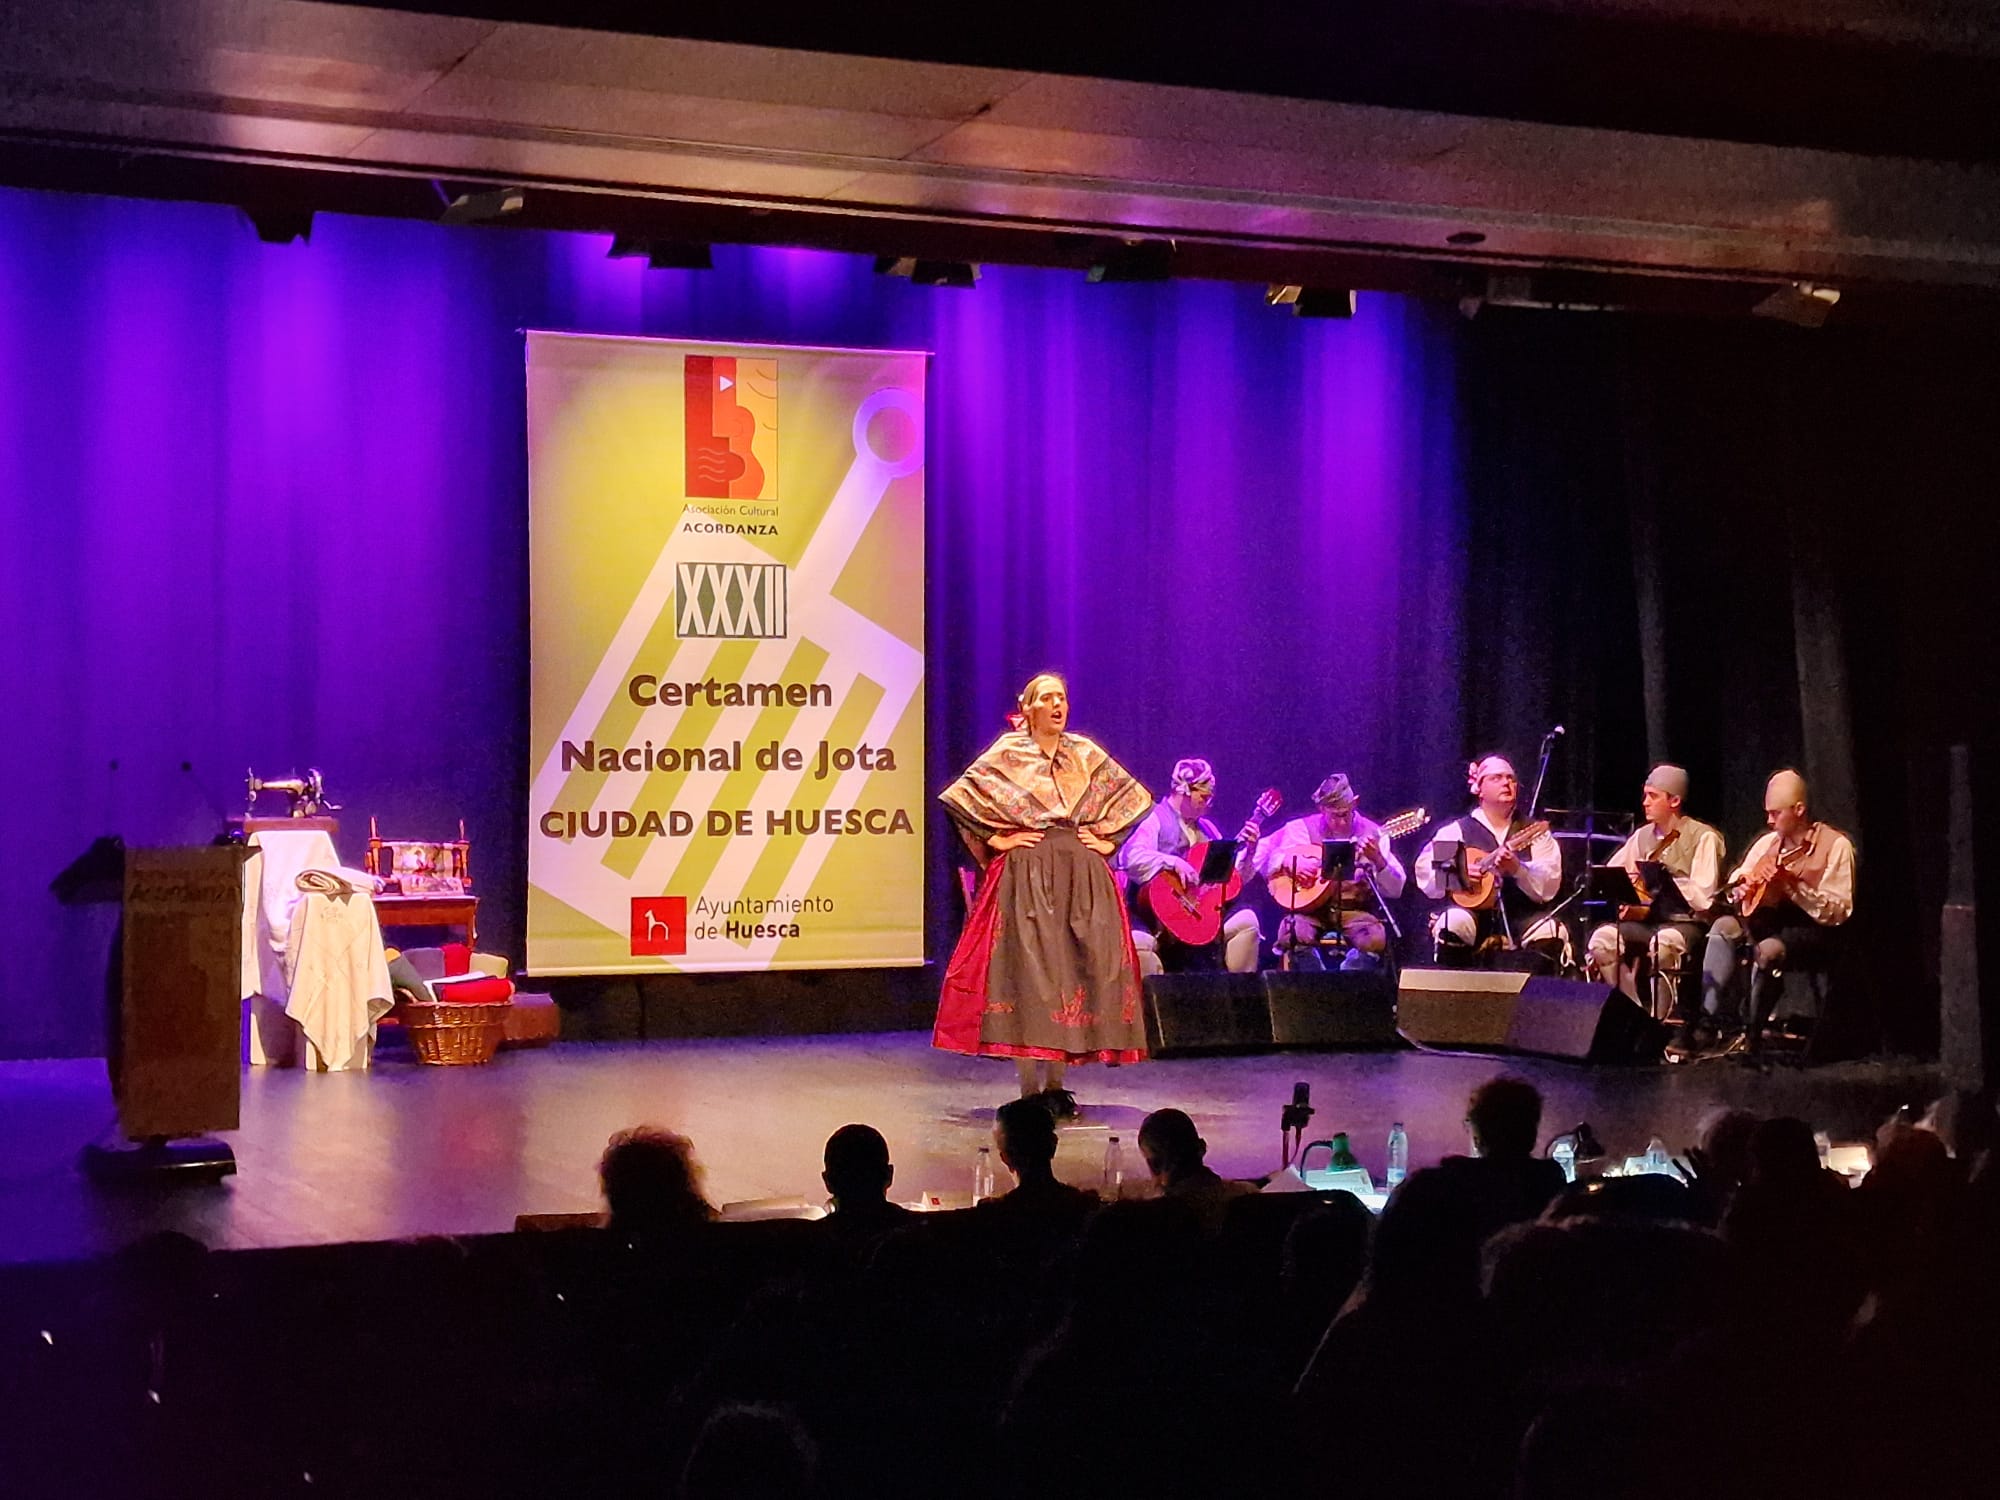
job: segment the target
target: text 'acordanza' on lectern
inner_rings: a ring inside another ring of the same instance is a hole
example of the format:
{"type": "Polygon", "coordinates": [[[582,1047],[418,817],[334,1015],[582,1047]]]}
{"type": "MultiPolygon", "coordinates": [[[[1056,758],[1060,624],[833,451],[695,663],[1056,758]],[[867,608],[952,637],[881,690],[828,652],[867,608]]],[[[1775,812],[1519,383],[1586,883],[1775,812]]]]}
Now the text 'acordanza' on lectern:
{"type": "Polygon", "coordinates": [[[107,978],[107,1059],[121,1134],[133,1147],[87,1146],[83,1166],[94,1175],[222,1176],[236,1169],[230,1148],[205,1134],[238,1127],[240,1097],[241,845],[125,850],[105,839],[88,856],[100,878],[122,856],[122,880],[96,878],[74,883],[64,899],[103,899],[116,890],[123,912],[107,978]]]}

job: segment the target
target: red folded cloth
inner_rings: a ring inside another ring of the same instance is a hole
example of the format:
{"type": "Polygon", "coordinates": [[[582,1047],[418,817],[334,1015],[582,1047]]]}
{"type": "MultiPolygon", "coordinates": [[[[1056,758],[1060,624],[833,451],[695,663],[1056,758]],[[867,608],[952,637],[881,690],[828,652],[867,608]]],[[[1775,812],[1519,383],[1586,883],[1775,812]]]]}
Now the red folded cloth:
{"type": "Polygon", "coordinates": [[[448,1003],[480,1004],[497,1003],[511,1000],[514,990],[513,984],[507,978],[496,976],[484,976],[442,983],[432,982],[433,995],[439,1002],[448,1003]]]}

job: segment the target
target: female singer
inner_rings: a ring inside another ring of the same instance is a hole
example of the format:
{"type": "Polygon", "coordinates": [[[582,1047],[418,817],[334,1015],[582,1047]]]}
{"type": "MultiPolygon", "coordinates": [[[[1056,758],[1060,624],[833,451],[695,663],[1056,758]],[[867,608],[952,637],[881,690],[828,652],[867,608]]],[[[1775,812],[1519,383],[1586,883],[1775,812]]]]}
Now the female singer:
{"type": "Polygon", "coordinates": [[[1012,731],[1001,735],[940,797],[984,875],[945,977],[933,1042],[939,1049],[1015,1058],[1022,1097],[1041,1095],[1058,1118],[1075,1114],[1075,1100],[1063,1086],[1065,1065],[1073,1061],[1132,1062],[1145,1057],[1139,973],[1127,912],[1106,863],[1120,840],[1151,807],[1151,795],[1092,740],[1067,731],[1069,705],[1064,678],[1044,672],[1020,693],[1012,731]]]}

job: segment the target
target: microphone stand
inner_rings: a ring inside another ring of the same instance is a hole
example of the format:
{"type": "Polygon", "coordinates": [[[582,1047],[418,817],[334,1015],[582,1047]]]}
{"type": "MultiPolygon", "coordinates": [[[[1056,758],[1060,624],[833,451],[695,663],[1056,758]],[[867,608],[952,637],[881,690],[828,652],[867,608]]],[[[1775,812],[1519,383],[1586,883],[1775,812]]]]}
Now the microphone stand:
{"type": "Polygon", "coordinates": [[[1541,741],[1539,766],[1536,781],[1528,807],[1521,821],[1533,822],[1544,787],[1546,774],[1558,734],[1552,730],[1541,741]]]}

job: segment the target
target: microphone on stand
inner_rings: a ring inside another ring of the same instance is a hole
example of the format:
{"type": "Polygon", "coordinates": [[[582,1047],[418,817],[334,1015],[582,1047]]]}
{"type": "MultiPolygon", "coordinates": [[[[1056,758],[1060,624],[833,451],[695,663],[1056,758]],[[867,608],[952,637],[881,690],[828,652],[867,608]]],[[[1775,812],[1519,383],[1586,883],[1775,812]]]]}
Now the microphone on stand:
{"type": "Polygon", "coordinates": [[[1548,745],[1558,738],[1566,734],[1565,725],[1557,724],[1550,729],[1543,739],[1544,745],[1548,745]]]}

